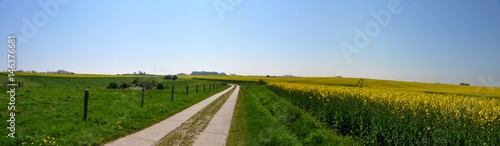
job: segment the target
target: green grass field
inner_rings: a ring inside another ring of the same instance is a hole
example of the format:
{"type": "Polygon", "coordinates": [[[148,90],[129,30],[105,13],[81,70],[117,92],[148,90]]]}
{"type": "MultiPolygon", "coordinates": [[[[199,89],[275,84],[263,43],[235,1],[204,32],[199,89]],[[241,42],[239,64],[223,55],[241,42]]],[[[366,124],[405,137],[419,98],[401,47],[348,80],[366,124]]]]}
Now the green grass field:
{"type": "MultiPolygon", "coordinates": [[[[164,80],[159,76],[142,76],[80,75],[16,74],[15,80],[25,82],[25,87],[16,89],[15,119],[16,123],[16,138],[14,139],[4,136],[0,137],[1,145],[21,145],[25,144],[44,145],[99,145],[140,130],[160,121],[210,96],[227,88],[208,89],[210,84],[220,82],[180,78],[176,81],[164,80]],[[159,90],[146,90],[144,106],[141,107],[141,90],[105,89],[110,82],[131,82],[136,77],[142,80],[154,80],[165,85],[169,89],[159,90]],[[83,122],[83,98],[86,88],[90,93],[88,119],[83,122]],[[175,99],[171,102],[171,86],[175,86],[175,99]],[[185,86],[189,84],[189,95],[185,94],[185,86]],[[194,92],[196,85],[200,85],[198,94],[194,92]],[[203,84],[207,86],[203,93],[203,84]]],[[[0,119],[6,120],[10,118],[7,106],[10,96],[6,93],[0,96],[0,102],[6,106],[0,109],[0,119]]],[[[6,136],[10,131],[3,127],[3,132],[6,136]]],[[[4,127],[8,127],[9,122],[2,122],[4,127]]]]}
{"type": "Polygon", "coordinates": [[[231,127],[227,145],[267,145],[271,146],[280,145],[323,145],[327,146],[334,145],[359,145],[354,139],[348,136],[339,136],[336,131],[319,122],[307,113],[286,101],[274,93],[265,86],[261,86],[249,83],[242,84],[231,127]]]}

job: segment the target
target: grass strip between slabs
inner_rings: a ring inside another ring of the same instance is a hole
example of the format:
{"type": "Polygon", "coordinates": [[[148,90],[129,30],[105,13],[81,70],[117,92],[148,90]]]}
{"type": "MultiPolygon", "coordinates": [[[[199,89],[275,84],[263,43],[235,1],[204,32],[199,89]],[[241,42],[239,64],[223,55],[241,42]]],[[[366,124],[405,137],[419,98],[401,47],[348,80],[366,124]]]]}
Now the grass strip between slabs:
{"type": "Polygon", "coordinates": [[[200,133],[207,127],[211,120],[218,111],[234,91],[236,87],[233,87],[230,91],[224,94],[205,107],[181,125],[164,137],[158,142],[157,141],[156,145],[193,145],[200,133]]]}

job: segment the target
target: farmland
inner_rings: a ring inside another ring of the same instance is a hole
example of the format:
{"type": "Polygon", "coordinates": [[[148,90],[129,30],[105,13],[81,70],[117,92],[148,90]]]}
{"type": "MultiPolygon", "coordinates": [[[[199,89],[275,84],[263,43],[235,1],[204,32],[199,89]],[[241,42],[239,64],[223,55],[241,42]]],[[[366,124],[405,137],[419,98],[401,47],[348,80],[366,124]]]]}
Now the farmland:
{"type": "MultiPolygon", "coordinates": [[[[24,74],[20,73],[16,75],[16,81],[24,82],[25,86],[16,90],[16,124],[16,139],[1,136],[0,140],[2,145],[21,145],[25,144],[44,145],[99,145],[145,128],[166,118],[226,88],[209,89],[209,84],[219,84],[215,81],[198,80],[181,78],[175,81],[165,80],[160,76],[127,76],[105,75],[67,75],[45,74],[24,74]],[[131,82],[136,78],[141,81],[153,80],[164,85],[166,89],[160,90],[154,89],[145,91],[145,97],[144,106],[141,107],[141,90],[105,89],[110,82],[131,82]],[[85,89],[90,91],[88,119],[82,121],[83,109],[83,99],[85,89]],[[171,102],[171,86],[175,86],[175,99],[171,102]],[[189,94],[186,95],[185,85],[189,86],[189,94]],[[199,93],[194,92],[197,84],[199,88],[199,93]],[[203,84],[206,84],[206,92],[203,91],[203,84]]],[[[6,106],[0,109],[0,119],[9,119],[9,112],[6,106]]],[[[9,103],[8,93],[0,95],[0,102],[9,103]]],[[[3,122],[5,127],[7,127],[8,122],[3,122]]],[[[9,130],[4,128],[4,134],[9,130]]]]}
{"type": "Polygon", "coordinates": [[[282,98],[309,114],[322,123],[334,130],[340,135],[352,136],[363,145],[409,145],[413,144],[422,145],[473,145],[477,144],[488,145],[498,145],[500,141],[500,111],[499,88],[487,87],[475,87],[452,85],[391,81],[367,79],[364,83],[363,88],[355,87],[356,83],[359,79],[345,78],[275,78],[235,76],[229,77],[216,76],[212,77],[197,77],[217,80],[244,81],[257,81],[261,79],[267,82],[267,88],[279,96],[270,98],[282,98]]]}
{"type": "MultiPolygon", "coordinates": [[[[361,89],[360,79],[351,78],[303,77],[286,77],[268,78],[261,76],[179,76],[178,80],[165,80],[160,76],[106,75],[78,74],[40,74],[18,73],[15,80],[25,83],[23,87],[17,89],[16,110],[16,139],[1,137],[3,145],[100,145],[126,135],[136,132],[173,115],[213,94],[226,89],[226,87],[213,89],[208,85],[226,82],[233,82],[242,85],[240,97],[237,102],[227,145],[413,145],[499,145],[500,132],[500,88],[465,86],[428,83],[365,79],[361,89]],[[121,83],[131,82],[136,79],[141,82],[152,81],[163,84],[165,89],[146,90],[144,106],[141,106],[141,90],[113,89],[106,89],[110,82],[121,83]],[[88,120],[82,120],[83,110],[83,92],[89,90],[90,94],[88,120]],[[175,99],[171,101],[171,86],[175,86],[175,99]],[[206,91],[203,90],[202,84],[206,84],[206,91]],[[186,84],[190,89],[186,95],[186,84]],[[199,92],[194,91],[198,84],[199,92]]],[[[10,111],[6,108],[0,108],[0,118],[8,120],[10,111]]],[[[1,94],[0,99],[4,104],[9,102],[8,94],[1,94]]]]}
{"type": "MultiPolygon", "coordinates": [[[[496,88],[477,86],[463,86],[447,84],[437,84],[433,83],[413,82],[397,81],[389,80],[365,79],[364,83],[363,88],[382,89],[396,90],[405,91],[416,91],[429,93],[442,94],[459,94],[471,96],[481,96],[496,97],[500,97],[500,88],[496,88]]],[[[236,81],[252,81],[254,82],[262,79],[267,82],[277,82],[294,83],[311,84],[318,85],[341,86],[345,86],[350,87],[355,86],[359,79],[360,78],[343,78],[321,77],[286,77],[268,78],[261,76],[189,76],[189,78],[211,79],[215,80],[236,81]]]]}

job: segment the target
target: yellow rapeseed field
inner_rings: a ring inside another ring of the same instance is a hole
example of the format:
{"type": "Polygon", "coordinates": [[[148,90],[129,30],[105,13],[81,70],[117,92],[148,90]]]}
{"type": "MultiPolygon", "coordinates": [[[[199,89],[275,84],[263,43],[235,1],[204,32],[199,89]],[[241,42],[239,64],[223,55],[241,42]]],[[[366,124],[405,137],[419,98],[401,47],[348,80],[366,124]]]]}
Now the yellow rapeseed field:
{"type": "Polygon", "coordinates": [[[431,144],[435,143],[440,144],[478,144],[495,145],[499,143],[498,135],[500,135],[500,100],[496,98],[480,96],[471,96],[451,94],[433,94],[415,91],[407,91],[349,87],[278,82],[272,82],[267,84],[278,93],[289,98],[293,102],[323,119],[327,123],[335,123],[330,125],[339,129],[347,129],[345,133],[355,135],[364,139],[378,139],[379,141],[369,141],[364,143],[369,144],[380,143],[381,133],[386,136],[382,136],[383,142],[392,141],[391,144],[431,144]],[[402,133],[413,133],[401,138],[402,133]],[[373,129],[381,129],[386,132],[373,131],[373,129]],[[345,108],[337,108],[340,106],[345,106],[345,108]]]}
{"type": "Polygon", "coordinates": [[[500,88],[429,83],[365,79],[362,89],[355,86],[360,79],[352,78],[304,77],[273,77],[269,78],[261,76],[196,76],[195,78],[231,81],[256,81],[263,80],[267,83],[268,88],[297,106],[310,113],[327,125],[337,130],[342,134],[356,136],[363,145],[500,145],[500,88]]]}

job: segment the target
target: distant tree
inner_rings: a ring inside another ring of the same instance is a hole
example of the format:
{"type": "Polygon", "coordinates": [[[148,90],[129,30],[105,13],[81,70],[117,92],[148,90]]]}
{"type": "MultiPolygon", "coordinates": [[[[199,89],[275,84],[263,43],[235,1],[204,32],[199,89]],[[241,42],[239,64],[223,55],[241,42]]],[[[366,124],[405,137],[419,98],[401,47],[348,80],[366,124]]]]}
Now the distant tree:
{"type": "Polygon", "coordinates": [[[172,80],[177,80],[178,79],[177,75],[174,75],[172,78],[172,80]]]}
{"type": "Polygon", "coordinates": [[[117,89],[118,87],[117,83],[113,82],[112,83],[108,83],[110,84],[105,88],[110,89],[117,89]]]}
{"type": "Polygon", "coordinates": [[[194,71],[189,75],[224,75],[226,74],[222,72],[220,73],[213,71],[210,72],[206,71],[194,71]]]}
{"type": "Polygon", "coordinates": [[[266,78],[270,78],[270,75],[267,75],[266,78]]]}
{"type": "Polygon", "coordinates": [[[176,75],[187,75],[189,74],[183,73],[179,73],[176,75]]]}
{"type": "Polygon", "coordinates": [[[222,72],[218,75],[228,75],[226,73],[222,72]]]}
{"type": "Polygon", "coordinates": [[[461,86],[470,86],[470,84],[468,83],[460,83],[461,86]]]}
{"type": "Polygon", "coordinates": [[[163,78],[166,80],[170,80],[174,77],[171,75],[165,75],[163,78]]]}

